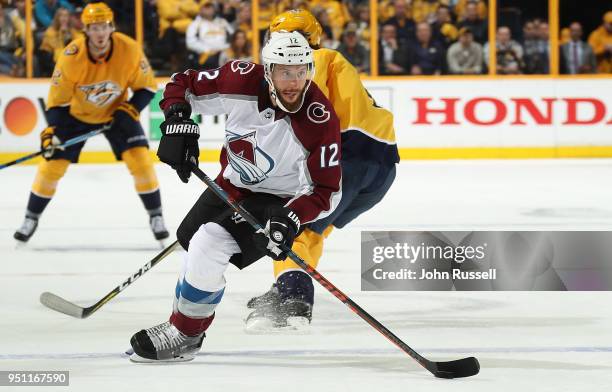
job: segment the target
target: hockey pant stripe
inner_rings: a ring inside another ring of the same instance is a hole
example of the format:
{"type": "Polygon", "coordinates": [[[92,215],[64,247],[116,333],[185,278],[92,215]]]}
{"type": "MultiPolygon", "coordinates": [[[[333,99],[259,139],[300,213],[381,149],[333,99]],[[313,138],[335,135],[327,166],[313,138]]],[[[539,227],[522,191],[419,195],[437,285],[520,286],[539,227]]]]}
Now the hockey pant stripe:
{"type": "Polygon", "coordinates": [[[240,248],[232,236],[222,227],[215,223],[210,222],[201,226],[191,239],[184,262],[184,266],[175,291],[175,310],[186,316],[194,318],[203,318],[213,314],[223,295],[226,283],[224,275],[232,255],[240,252],[240,248]]]}

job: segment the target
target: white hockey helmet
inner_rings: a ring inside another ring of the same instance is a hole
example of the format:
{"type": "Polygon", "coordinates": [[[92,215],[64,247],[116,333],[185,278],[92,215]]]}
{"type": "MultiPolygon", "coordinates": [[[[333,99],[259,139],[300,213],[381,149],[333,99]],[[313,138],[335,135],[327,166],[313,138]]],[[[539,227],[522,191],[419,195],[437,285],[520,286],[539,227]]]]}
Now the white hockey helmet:
{"type": "Polygon", "coordinates": [[[279,32],[272,32],[269,39],[262,50],[262,59],[265,71],[265,78],[271,88],[271,95],[276,104],[285,112],[292,113],[299,111],[304,101],[306,93],[314,76],[314,67],[313,50],[304,36],[297,32],[289,32],[281,31],[279,32]],[[302,93],[298,107],[294,110],[288,110],[282,103],[277,94],[276,89],[272,80],[272,74],[275,64],[286,65],[307,65],[307,82],[302,93]]]}

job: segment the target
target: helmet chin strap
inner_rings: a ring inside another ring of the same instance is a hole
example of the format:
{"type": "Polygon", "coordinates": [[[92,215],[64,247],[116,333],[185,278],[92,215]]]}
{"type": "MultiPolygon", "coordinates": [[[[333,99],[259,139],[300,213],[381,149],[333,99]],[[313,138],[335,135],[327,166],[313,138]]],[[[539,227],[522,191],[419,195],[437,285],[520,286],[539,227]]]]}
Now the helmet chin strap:
{"type": "Polygon", "coordinates": [[[273,103],[277,105],[279,108],[285,112],[293,114],[299,111],[303,105],[305,98],[306,93],[312,81],[312,78],[308,80],[308,81],[301,93],[300,103],[295,110],[290,110],[286,108],[278,94],[270,76],[272,72],[271,65],[270,67],[266,66],[266,69],[264,73],[264,77],[270,86],[271,90],[270,93],[273,103]]]}

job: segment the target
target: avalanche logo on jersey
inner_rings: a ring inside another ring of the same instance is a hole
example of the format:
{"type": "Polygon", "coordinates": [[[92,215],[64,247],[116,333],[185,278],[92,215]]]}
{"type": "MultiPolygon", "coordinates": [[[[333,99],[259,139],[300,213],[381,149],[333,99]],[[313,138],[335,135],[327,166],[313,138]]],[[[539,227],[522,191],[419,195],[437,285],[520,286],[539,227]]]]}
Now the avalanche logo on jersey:
{"type": "Polygon", "coordinates": [[[269,172],[274,168],[275,164],[271,156],[258,147],[254,132],[243,135],[234,134],[228,131],[228,136],[226,139],[226,148],[228,160],[232,168],[238,172],[242,183],[248,185],[254,185],[266,179],[269,172]]]}
{"type": "Polygon", "coordinates": [[[319,124],[323,123],[327,121],[331,118],[331,113],[325,109],[325,105],[321,103],[317,102],[312,102],[307,109],[307,115],[310,120],[314,123],[319,124]]]}
{"type": "Polygon", "coordinates": [[[95,83],[95,84],[80,86],[79,89],[85,93],[87,102],[99,107],[103,107],[111,103],[123,93],[119,85],[112,81],[106,79],[106,81],[95,83]]]}
{"type": "Polygon", "coordinates": [[[254,63],[245,62],[245,61],[236,60],[231,63],[231,68],[232,72],[238,72],[243,75],[248,73],[252,71],[255,67],[254,63]]]}

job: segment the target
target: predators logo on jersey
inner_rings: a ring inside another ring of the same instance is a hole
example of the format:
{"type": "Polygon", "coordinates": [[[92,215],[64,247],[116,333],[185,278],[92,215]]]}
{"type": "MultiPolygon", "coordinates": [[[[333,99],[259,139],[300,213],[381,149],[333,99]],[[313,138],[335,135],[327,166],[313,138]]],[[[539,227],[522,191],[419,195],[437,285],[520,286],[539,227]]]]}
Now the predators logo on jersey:
{"type": "Polygon", "coordinates": [[[78,88],[86,94],[86,100],[98,107],[103,107],[111,103],[122,94],[122,90],[119,85],[109,80],[108,80],[90,85],[81,86],[78,88]]]}
{"type": "Polygon", "coordinates": [[[127,99],[129,88],[133,91],[144,89],[156,92],[157,85],[148,62],[137,42],[124,34],[114,32],[111,36],[111,47],[106,57],[99,59],[93,59],[87,50],[87,37],[81,37],[71,42],[59,58],[54,71],[47,104],[49,108],[60,106],[69,106],[71,115],[81,121],[91,124],[99,124],[109,122],[118,106],[127,99]]]}
{"type": "Polygon", "coordinates": [[[78,46],[77,46],[73,44],[66,47],[65,51],[64,49],[64,54],[68,56],[77,54],[78,52],[78,46]]]}

